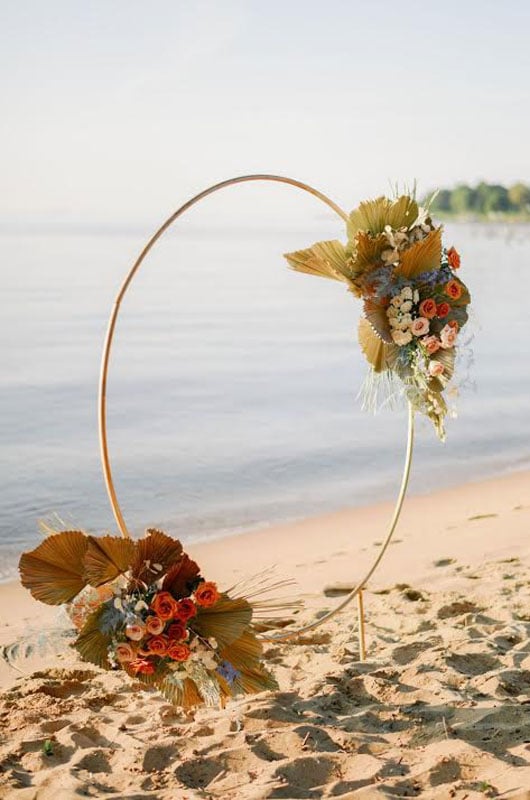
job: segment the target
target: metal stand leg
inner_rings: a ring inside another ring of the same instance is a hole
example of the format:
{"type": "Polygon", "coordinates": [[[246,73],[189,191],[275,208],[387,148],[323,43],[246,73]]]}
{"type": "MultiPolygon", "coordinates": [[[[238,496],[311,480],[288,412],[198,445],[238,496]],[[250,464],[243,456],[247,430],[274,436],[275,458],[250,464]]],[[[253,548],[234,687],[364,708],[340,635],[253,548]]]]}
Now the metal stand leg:
{"type": "Polygon", "coordinates": [[[365,624],[363,594],[363,589],[361,589],[358,594],[358,627],[359,649],[359,656],[361,662],[366,660],[365,624]]]}

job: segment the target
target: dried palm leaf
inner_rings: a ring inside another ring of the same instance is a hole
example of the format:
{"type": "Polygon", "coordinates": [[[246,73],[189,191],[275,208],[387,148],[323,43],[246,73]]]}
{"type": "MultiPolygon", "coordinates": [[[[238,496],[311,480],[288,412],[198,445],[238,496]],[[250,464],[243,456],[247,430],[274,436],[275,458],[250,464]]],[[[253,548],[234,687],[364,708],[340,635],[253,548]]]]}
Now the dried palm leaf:
{"type": "Polygon", "coordinates": [[[200,569],[196,562],[189,558],[188,554],[183,554],[182,558],[168,570],[162,585],[163,590],[171,592],[173,596],[178,598],[186,596],[190,593],[191,587],[200,573],[200,569]]]}
{"type": "Polygon", "coordinates": [[[396,358],[398,349],[396,345],[385,343],[374,330],[368,320],[364,317],[359,321],[358,335],[360,346],[368,361],[376,373],[386,370],[391,369],[396,358]]]}
{"type": "Polygon", "coordinates": [[[220,650],[219,652],[221,659],[228,661],[236,670],[248,670],[258,668],[259,663],[263,648],[262,644],[251,631],[245,631],[239,638],[220,650]]]}
{"type": "Polygon", "coordinates": [[[248,601],[242,598],[232,599],[223,594],[221,598],[212,608],[199,608],[197,617],[193,619],[193,629],[205,638],[214,637],[217,641],[220,648],[226,647],[239,638],[251,623],[252,615],[252,608],[248,601]]]}
{"type": "Polygon", "coordinates": [[[51,605],[60,605],[73,599],[86,586],[84,559],[88,543],[87,537],[80,531],[65,531],[48,537],[33,551],[22,555],[19,564],[22,585],[29,590],[35,599],[51,605]]]}
{"type": "Polygon", "coordinates": [[[135,554],[135,543],[129,538],[107,536],[99,537],[89,536],[87,549],[84,560],[87,580],[90,585],[95,587],[108,583],[129,570],[135,554]]]}
{"type": "Polygon", "coordinates": [[[180,680],[170,676],[162,681],[157,687],[161,692],[172,704],[187,709],[203,704],[203,700],[195,683],[189,678],[185,678],[180,680]]]}
{"type": "Polygon", "coordinates": [[[383,233],[373,237],[364,231],[359,231],[356,236],[354,249],[352,259],[352,268],[354,279],[380,266],[382,253],[391,246],[383,233]]]}
{"type": "Polygon", "coordinates": [[[350,277],[349,261],[346,250],[343,244],[337,240],[318,242],[308,249],[293,252],[284,255],[292,269],[301,272],[337,280],[344,281],[350,277]]]}
{"type": "Polygon", "coordinates": [[[413,278],[422,273],[439,269],[440,267],[442,248],[442,229],[438,228],[428,234],[425,238],[403,251],[400,255],[400,262],[399,266],[395,268],[395,274],[407,278],[413,278]]]}
{"type": "Polygon", "coordinates": [[[133,579],[150,585],[163,575],[175,562],[181,558],[183,551],[180,541],[176,540],[162,532],[154,529],[148,529],[144,538],[136,541],[136,551],[131,570],[133,579]]]}
{"type": "Polygon", "coordinates": [[[364,301],[364,310],[365,316],[374,331],[382,340],[388,344],[393,344],[388,317],[385,306],[370,299],[364,301]]]}
{"type": "Polygon", "coordinates": [[[235,693],[240,693],[249,694],[258,693],[264,691],[272,691],[277,690],[279,686],[275,678],[264,668],[259,670],[242,670],[240,674],[235,680],[233,686],[235,693]]]}
{"type": "Polygon", "coordinates": [[[359,231],[365,231],[375,235],[382,233],[387,225],[396,230],[404,227],[409,228],[418,217],[418,205],[410,196],[404,195],[394,200],[382,196],[371,201],[366,201],[360,204],[358,208],[352,211],[349,217],[348,228],[348,235],[350,240],[354,240],[359,231]]]}
{"type": "Polygon", "coordinates": [[[89,616],[74,644],[83,659],[105,669],[110,669],[111,667],[108,657],[108,649],[111,643],[111,636],[102,633],[100,626],[102,614],[105,612],[105,607],[102,606],[89,616]]]}

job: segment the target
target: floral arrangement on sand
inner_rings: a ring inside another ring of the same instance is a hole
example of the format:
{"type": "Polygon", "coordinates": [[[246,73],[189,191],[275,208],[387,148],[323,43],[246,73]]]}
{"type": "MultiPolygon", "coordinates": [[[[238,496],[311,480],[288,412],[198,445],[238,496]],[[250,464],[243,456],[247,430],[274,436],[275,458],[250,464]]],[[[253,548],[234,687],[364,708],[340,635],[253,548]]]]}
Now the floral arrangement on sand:
{"type": "Polygon", "coordinates": [[[469,291],[457,274],[460,264],[460,256],[453,246],[447,249],[442,245],[442,227],[434,224],[427,210],[420,207],[411,195],[403,195],[393,199],[382,197],[363,203],[349,215],[346,245],[337,240],[320,242],[307,249],[285,255],[293,270],[343,281],[354,295],[362,299],[364,313],[359,326],[359,342],[373,373],[401,379],[407,397],[414,409],[428,416],[432,421],[440,439],[445,439],[444,420],[448,409],[443,393],[453,376],[459,334],[468,319],[469,291]]]}
{"type": "Polygon", "coordinates": [[[205,703],[209,705],[223,704],[226,699],[241,693],[250,693],[277,688],[276,681],[263,665],[261,643],[257,637],[255,615],[296,605],[258,599],[266,592],[283,584],[264,587],[264,581],[257,579],[239,587],[245,596],[237,596],[236,588],[226,592],[220,591],[215,583],[204,579],[197,564],[185,553],[179,541],[157,530],[148,530],[144,538],[137,540],[112,536],[94,537],[79,531],[65,531],[51,534],[34,550],[22,555],[19,566],[22,583],[37,600],[53,605],[65,604],[70,617],[78,632],[73,644],[83,659],[105,669],[122,669],[131,677],[160,690],[171,702],[184,708],[205,703]]]}

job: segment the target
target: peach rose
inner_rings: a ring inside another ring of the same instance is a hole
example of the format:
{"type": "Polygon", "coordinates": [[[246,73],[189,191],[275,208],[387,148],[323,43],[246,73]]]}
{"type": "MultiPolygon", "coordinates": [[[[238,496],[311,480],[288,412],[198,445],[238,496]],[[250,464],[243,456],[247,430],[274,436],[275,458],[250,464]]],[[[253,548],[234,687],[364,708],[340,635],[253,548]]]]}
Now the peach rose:
{"type": "Polygon", "coordinates": [[[425,335],[429,330],[429,321],[424,317],[420,316],[413,321],[410,329],[413,335],[417,336],[417,337],[425,335]]]}
{"type": "Polygon", "coordinates": [[[447,252],[447,258],[450,265],[454,270],[459,269],[461,261],[460,256],[456,249],[452,246],[447,252]]]}
{"type": "Polygon", "coordinates": [[[422,344],[426,349],[430,356],[435,353],[440,349],[441,345],[439,339],[434,335],[424,337],[421,341],[422,344]]]}
{"type": "Polygon", "coordinates": [[[148,652],[156,655],[160,657],[165,656],[167,651],[168,645],[168,640],[167,636],[160,635],[156,635],[148,639],[146,646],[148,652]]]}
{"type": "Polygon", "coordinates": [[[164,629],[165,623],[160,617],[156,616],[148,616],[146,620],[146,628],[148,634],[155,635],[161,634],[164,629]]]}
{"type": "Polygon", "coordinates": [[[187,638],[188,632],[185,625],[181,622],[175,622],[170,625],[167,632],[169,639],[174,640],[182,640],[187,638]]]}
{"type": "Polygon", "coordinates": [[[155,672],[155,667],[153,663],[147,659],[143,658],[138,658],[129,663],[129,667],[134,674],[143,674],[150,675],[155,672]]]}
{"type": "Polygon", "coordinates": [[[428,369],[430,376],[435,377],[441,375],[444,371],[444,367],[441,362],[434,360],[430,360],[428,369]]]}
{"type": "Polygon", "coordinates": [[[145,626],[142,622],[138,622],[126,626],[125,631],[125,635],[130,639],[134,641],[140,641],[144,637],[146,630],[145,626]]]}
{"type": "Polygon", "coordinates": [[[195,591],[195,600],[198,605],[204,607],[210,607],[216,604],[220,598],[220,594],[215,583],[213,582],[202,582],[195,591]]]}
{"type": "Polygon", "coordinates": [[[450,320],[447,324],[451,327],[457,332],[459,331],[459,325],[458,321],[453,319],[454,320],[450,320]]]}
{"type": "Polygon", "coordinates": [[[437,310],[436,303],[433,298],[427,298],[420,303],[419,308],[420,315],[428,319],[431,319],[436,316],[437,310]]]}
{"type": "Polygon", "coordinates": [[[446,284],[445,289],[445,293],[450,297],[455,300],[459,299],[462,294],[462,288],[460,283],[457,280],[453,279],[446,284]]]}
{"type": "Polygon", "coordinates": [[[184,622],[196,615],[197,612],[195,604],[190,598],[182,598],[178,603],[176,617],[184,622]]]}
{"type": "Polygon", "coordinates": [[[451,310],[451,309],[450,305],[446,302],[441,302],[437,307],[437,312],[436,310],[437,317],[441,319],[447,316],[451,310]]]}
{"type": "Polygon", "coordinates": [[[160,619],[164,621],[175,618],[178,610],[177,602],[169,592],[163,591],[156,594],[151,602],[151,608],[160,619]]]}
{"type": "Polygon", "coordinates": [[[167,655],[173,660],[182,662],[187,660],[191,654],[191,650],[187,644],[174,642],[169,645],[167,651],[167,655]]]}
{"type": "Polygon", "coordinates": [[[457,333],[453,327],[448,324],[444,326],[444,327],[440,333],[441,346],[445,349],[449,349],[455,345],[457,337],[457,333]]]}
{"type": "Polygon", "coordinates": [[[136,652],[132,646],[128,643],[121,643],[117,645],[115,652],[117,661],[123,663],[134,661],[136,657],[136,652]]]}

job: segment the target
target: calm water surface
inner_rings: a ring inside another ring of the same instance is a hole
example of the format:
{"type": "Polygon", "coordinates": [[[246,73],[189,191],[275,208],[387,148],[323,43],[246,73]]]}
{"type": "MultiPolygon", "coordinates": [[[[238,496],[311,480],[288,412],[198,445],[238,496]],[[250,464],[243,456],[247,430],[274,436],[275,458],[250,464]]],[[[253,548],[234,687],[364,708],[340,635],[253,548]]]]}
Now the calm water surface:
{"type": "MultiPolygon", "coordinates": [[[[367,369],[354,338],[360,307],[340,283],[298,275],[288,270],[280,254],[341,233],[324,219],[304,230],[190,230],[169,236],[149,258],[124,303],[118,327],[109,385],[109,432],[117,489],[129,527],[138,533],[146,526],[160,526],[187,541],[390,497],[398,488],[406,431],[404,410],[370,415],[362,411],[356,397],[367,369]]],[[[100,353],[112,298],[126,270],[143,243],[143,233],[127,234],[4,234],[0,237],[3,293],[0,422],[2,482],[0,557],[2,577],[10,577],[21,549],[39,542],[38,520],[58,516],[66,523],[94,531],[115,530],[101,475],[97,439],[96,396],[100,353]]],[[[527,299],[530,295],[529,232],[525,227],[448,226],[445,240],[462,251],[462,275],[473,297],[473,364],[461,368],[463,380],[456,419],[448,422],[448,443],[440,445],[429,425],[420,421],[411,490],[417,492],[530,466],[530,346],[527,299]]]]}

